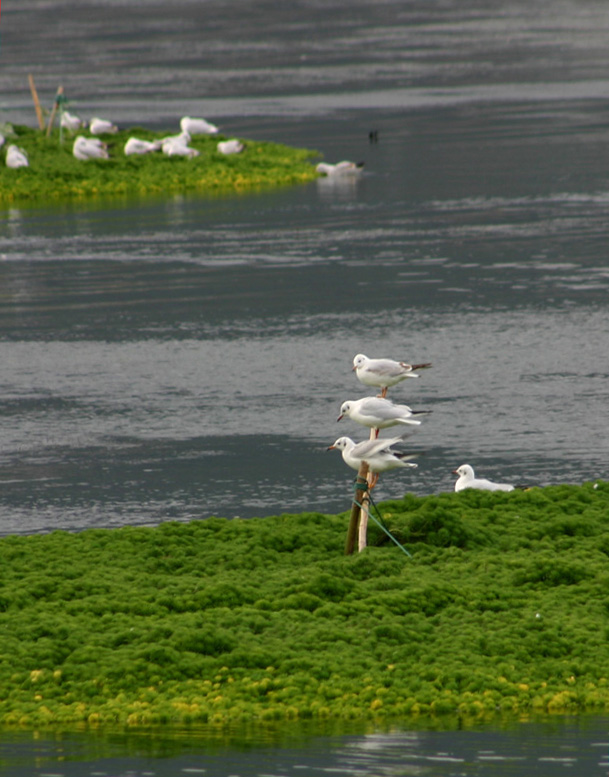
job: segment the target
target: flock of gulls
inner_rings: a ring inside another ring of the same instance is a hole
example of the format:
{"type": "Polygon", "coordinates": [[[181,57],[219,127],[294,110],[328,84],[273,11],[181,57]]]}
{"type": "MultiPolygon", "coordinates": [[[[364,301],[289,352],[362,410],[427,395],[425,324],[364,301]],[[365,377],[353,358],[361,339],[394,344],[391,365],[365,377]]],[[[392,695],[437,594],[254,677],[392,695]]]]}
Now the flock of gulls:
{"type": "MultiPolygon", "coordinates": [[[[351,468],[358,471],[364,462],[372,474],[369,489],[376,485],[380,473],[402,467],[418,467],[412,460],[420,456],[422,452],[397,450],[396,446],[404,442],[412,427],[421,425],[419,417],[427,415],[432,411],[413,410],[407,405],[394,403],[386,398],[387,389],[407,379],[420,377],[417,371],[431,367],[431,363],[411,364],[386,358],[371,359],[363,354],[357,354],[353,360],[353,368],[359,381],[366,386],[381,389],[381,395],[343,401],[337,421],[348,418],[372,430],[370,439],[358,443],[346,436],[339,437],[327,450],[341,450],[343,461],[351,468]],[[402,427],[402,435],[379,439],[379,430],[391,427],[402,427]]],[[[475,489],[493,491],[513,491],[514,486],[476,477],[472,466],[464,463],[452,473],[459,476],[453,489],[457,492],[467,489],[475,489]]]]}
{"type": "MultiPolygon", "coordinates": [[[[125,155],[141,155],[159,152],[171,157],[196,157],[201,153],[190,145],[193,135],[217,135],[220,128],[204,119],[185,116],[180,121],[180,132],[154,141],[150,141],[135,137],[130,137],[125,144],[123,151],[125,155]]],[[[88,123],[76,115],[64,110],[61,115],[60,124],[63,130],[73,133],[81,133],[88,127],[90,135],[79,134],[74,138],[72,152],[75,158],[82,161],[93,159],[106,159],[110,157],[107,144],[100,136],[115,135],[119,130],[118,126],[111,121],[97,117],[92,117],[88,123]]],[[[14,144],[9,144],[6,150],[5,161],[7,168],[29,167],[29,160],[26,151],[14,144]]],[[[217,142],[217,152],[228,155],[241,153],[245,148],[245,143],[235,138],[217,142]]],[[[0,135],[0,147],[4,144],[5,138],[0,135]]]]}
{"type": "MultiPolygon", "coordinates": [[[[131,136],[125,144],[123,151],[126,156],[150,154],[160,152],[167,156],[192,158],[200,155],[200,151],[190,145],[193,135],[217,135],[220,128],[205,119],[185,116],[180,121],[180,132],[157,140],[151,141],[131,136]]],[[[75,114],[63,109],[61,114],[60,123],[61,128],[72,134],[81,133],[88,127],[89,135],[79,134],[74,138],[72,150],[73,156],[80,161],[95,159],[110,159],[108,145],[100,136],[115,135],[119,130],[118,126],[109,120],[98,117],[92,117],[88,123],[75,114]]],[[[359,175],[362,171],[364,164],[347,161],[342,161],[335,164],[321,162],[316,167],[317,172],[326,177],[339,179],[359,175]]],[[[12,143],[6,148],[5,163],[8,168],[30,167],[27,151],[12,143]]],[[[217,151],[224,155],[240,154],[247,147],[241,140],[233,138],[217,142],[217,151]]],[[[0,134],[0,148],[5,144],[5,138],[0,134]]]]}

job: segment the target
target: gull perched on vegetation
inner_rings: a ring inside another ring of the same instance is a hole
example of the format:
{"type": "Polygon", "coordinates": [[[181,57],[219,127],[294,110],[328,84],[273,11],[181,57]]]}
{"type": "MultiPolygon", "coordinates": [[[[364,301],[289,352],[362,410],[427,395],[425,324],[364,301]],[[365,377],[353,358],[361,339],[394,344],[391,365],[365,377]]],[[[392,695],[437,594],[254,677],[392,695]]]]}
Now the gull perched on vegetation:
{"type": "Polygon", "coordinates": [[[229,139],[231,140],[222,141],[217,144],[217,149],[220,153],[228,155],[240,153],[244,150],[245,146],[242,142],[236,139],[229,139]]]}
{"type": "Polygon", "coordinates": [[[370,359],[363,354],[357,354],[353,360],[353,368],[360,382],[365,385],[378,387],[382,389],[381,397],[385,397],[387,388],[407,378],[415,378],[420,376],[414,370],[431,367],[431,363],[425,363],[412,365],[408,363],[385,358],[370,359]]]}
{"type": "Polygon", "coordinates": [[[514,490],[514,486],[509,484],[496,483],[485,479],[476,478],[473,468],[468,464],[464,464],[452,473],[460,476],[455,483],[455,491],[458,492],[467,489],[475,489],[493,491],[510,491],[514,490]]]}
{"type": "Polygon", "coordinates": [[[93,135],[110,134],[114,134],[118,132],[118,127],[110,121],[96,117],[95,117],[90,120],[89,127],[90,131],[93,135]]]}
{"type": "Polygon", "coordinates": [[[72,114],[67,111],[64,111],[61,116],[60,124],[62,128],[66,129],[73,132],[77,130],[86,126],[86,122],[76,115],[72,114]]]}
{"type": "Polygon", "coordinates": [[[395,404],[388,399],[376,397],[366,397],[358,400],[349,400],[342,403],[337,421],[346,416],[366,427],[381,429],[397,425],[420,425],[421,421],[412,416],[428,414],[432,411],[413,411],[409,406],[402,404],[395,404]]]}
{"type": "Polygon", "coordinates": [[[106,144],[97,138],[87,138],[83,136],[77,136],[73,145],[73,154],[75,158],[84,161],[91,159],[108,159],[109,155],[106,144]]]}
{"type": "Polygon", "coordinates": [[[194,157],[200,155],[200,151],[189,146],[190,136],[187,132],[180,135],[167,137],[168,138],[163,139],[161,148],[163,153],[168,156],[194,157]]]}
{"type": "Polygon", "coordinates": [[[191,135],[200,134],[215,134],[219,132],[218,127],[202,118],[193,118],[185,115],[180,122],[180,127],[183,132],[187,132],[191,135]]]}
{"type": "Polygon", "coordinates": [[[344,462],[353,469],[358,470],[363,462],[367,463],[369,470],[375,475],[369,487],[374,488],[378,479],[378,473],[400,467],[411,467],[416,468],[418,464],[412,463],[408,460],[414,458],[422,454],[415,452],[400,452],[392,450],[392,446],[404,441],[402,437],[369,440],[356,443],[350,437],[339,437],[327,450],[340,449],[344,462]]]}
{"type": "Polygon", "coordinates": [[[362,172],[364,164],[363,162],[357,163],[346,161],[342,161],[336,164],[331,164],[323,162],[319,163],[316,167],[316,171],[327,176],[354,175],[357,175],[362,172]]]}
{"type": "Polygon", "coordinates": [[[29,167],[29,161],[28,156],[25,150],[13,144],[12,144],[7,147],[5,161],[7,167],[12,168],[29,167]]]}
{"type": "Polygon", "coordinates": [[[158,151],[161,147],[161,141],[148,141],[132,137],[127,140],[124,149],[124,155],[140,155],[158,151]]]}

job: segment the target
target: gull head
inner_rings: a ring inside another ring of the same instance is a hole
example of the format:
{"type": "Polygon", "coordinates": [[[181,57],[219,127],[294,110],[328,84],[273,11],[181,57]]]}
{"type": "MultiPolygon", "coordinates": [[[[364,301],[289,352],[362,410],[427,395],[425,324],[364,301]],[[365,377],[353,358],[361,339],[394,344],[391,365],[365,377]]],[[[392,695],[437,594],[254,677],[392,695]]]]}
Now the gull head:
{"type": "Polygon", "coordinates": [[[333,444],[326,449],[331,450],[335,449],[343,451],[349,449],[354,446],[354,442],[348,437],[339,437],[333,444]]]}
{"type": "Polygon", "coordinates": [[[354,371],[363,366],[368,359],[365,355],[360,353],[355,356],[353,360],[353,366],[352,370],[354,371]]]}
{"type": "Polygon", "coordinates": [[[461,477],[465,477],[469,479],[474,479],[474,471],[472,467],[468,464],[464,464],[457,469],[451,473],[461,477]]]}
{"type": "Polygon", "coordinates": [[[340,414],[336,420],[339,421],[345,416],[349,417],[350,415],[352,405],[350,401],[345,401],[342,405],[340,410],[340,414]]]}

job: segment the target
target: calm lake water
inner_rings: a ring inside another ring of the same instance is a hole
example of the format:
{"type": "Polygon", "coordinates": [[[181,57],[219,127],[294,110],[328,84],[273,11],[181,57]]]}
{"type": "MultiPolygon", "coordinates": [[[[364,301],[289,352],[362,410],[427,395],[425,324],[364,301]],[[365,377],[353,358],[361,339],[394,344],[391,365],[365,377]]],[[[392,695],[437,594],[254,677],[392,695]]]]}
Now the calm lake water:
{"type": "MultiPolygon", "coordinates": [[[[607,227],[609,212],[609,6],[602,0],[387,2],[175,2],[22,0],[3,9],[0,25],[0,120],[35,125],[26,74],[33,73],[43,105],[50,107],[57,85],[63,84],[71,109],[86,118],[99,114],[123,125],[175,129],[182,114],[206,116],[230,135],[273,140],[319,150],[327,161],[365,161],[362,179],[340,185],[322,181],[289,190],[242,195],[8,208],[0,216],[0,534],[183,521],[215,515],[244,517],[303,511],[339,512],[348,508],[353,474],[327,446],[343,433],[360,439],[367,434],[349,421],[335,422],[341,401],[367,395],[350,370],[355,353],[434,363],[419,380],[391,389],[390,398],[433,411],[411,442],[425,452],[417,470],[384,475],[376,499],[453,490],[452,470],[467,461],[483,476],[526,484],[577,483],[607,477],[609,282],[607,227]]],[[[519,774],[564,772],[563,732],[547,740],[559,760],[474,758],[467,736],[446,733],[461,753],[454,764],[410,761],[400,772],[378,760],[365,774],[519,774]]],[[[323,767],[309,764],[298,773],[315,773],[354,753],[400,752],[439,734],[402,734],[361,744],[324,745],[323,767]]],[[[606,754],[590,742],[606,742],[606,720],[574,746],[590,774],[607,773],[606,754]]],[[[198,766],[157,762],[100,767],[100,774],[176,774],[198,766]]],[[[248,755],[245,765],[207,768],[209,774],[269,772],[248,755]]],[[[520,733],[502,731],[488,748],[518,753],[520,733]]],[[[59,769],[51,755],[49,772],[87,774],[59,769]]],[[[431,751],[454,747],[433,739],[431,751]]]]}

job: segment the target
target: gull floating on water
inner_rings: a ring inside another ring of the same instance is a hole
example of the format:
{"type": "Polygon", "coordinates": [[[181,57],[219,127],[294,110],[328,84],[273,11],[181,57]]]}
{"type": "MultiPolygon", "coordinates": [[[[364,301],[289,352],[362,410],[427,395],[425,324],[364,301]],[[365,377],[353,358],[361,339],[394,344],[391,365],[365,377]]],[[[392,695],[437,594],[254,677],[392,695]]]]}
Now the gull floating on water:
{"type": "Polygon", "coordinates": [[[316,167],[316,171],[327,176],[346,175],[357,175],[362,172],[364,166],[363,162],[356,163],[348,161],[342,161],[336,164],[331,164],[323,162],[319,163],[316,167]]]}
{"type": "Polygon", "coordinates": [[[77,136],[74,141],[73,148],[73,154],[75,158],[84,161],[91,159],[108,159],[109,155],[106,144],[97,138],[87,138],[83,136],[77,136]]]}
{"type": "Polygon", "coordinates": [[[337,422],[346,416],[366,427],[381,429],[397,425],[420,425],[421,421],[412,416],[428,414],[432,411],[413,411],[409,406],[402,404],[395,404],[388,399],[376,397],[366,397],[358,400],[349,400],[342,403],[337,422]]]}
{"type": "Polygon", "coordinates": [[[180,127],[183,132],[187,132],[192,135],[199,134],[215,134],[219,132],[218,127],[202,118],[196,118],[185,116],[180,120],[180,127]]]}
{"type": "Polygon", "coordinates": [[[245,148],[244,144],[240,141],[236,139],[229,139],[231,140],[222,141],[217,144],[217,149],[219,152],[227,155],[241,153],[245,148]]]}
{"type": "Polygon", "coordinates": [[[132,137],[127,140],[124,149],[124,155],[140,155],[158,151],[162,145],[161,141],[148,141],[132,137]]]}
{"type": "Polygon", "coordinates": [[[13,144],[12,144],[7,147],[5,162],[7,167],[12,168],[29,167],[29,161],[28,156],[25,150],[13,144]]]}
{"type": "Polygon", "coordinates": [[[387,388],[407,378],[415,378],[420,376],[414,370],[431,367],[431,363],[416,364],[414,365],[386,358],[370,359],[363,354],[357,354],[353,360],[353,368],[360,382],[368,386],[378,387],[382,389],[381,397],[385,396],[387,388]]]}
{"type": "Polygon", "coordinates": [[[416,452],[400,452],[392,450],[392,446],[404,441],[402,437],[369,440],[356,443],[349,437],[339,437],[327,450],[340,449],[344,462],[354,470],[358,470],[363,462],[367,463],[369,469],[375,476],[370,484],[371,488],[375,486],[378,479],[378,474],[382,472],[400,467],[411,467],[416,468],[417,464],[408,461],[420,455],[416,452]]]}
{"type": "Polygon", "coordinates": [[[70,131],[75,131],[81,128],[86,126],[86,122],[76,115],[72,114],[67,111],[64,111],[61,116],[60,124],[62,128],[66,129],[70,131]]]}
{"type": "Polygon", "coordinates": [[[110,121],[95,117],[90,120],[89,127],[90,131],[93,135],[108,134],[114,134],[118,132],[118,127],[110,121]]]}
{"type": "Polygon", "coordinates": [[[467,489],[474,489],[494,491],[510,491],[514,490],[514,486],[509,484],[496,483],[486,479],[476,478],[473,468],[468,464],[464,464],[452,473],[460,476],[455,483],[455,491],[458,492],[467,489]]]}

